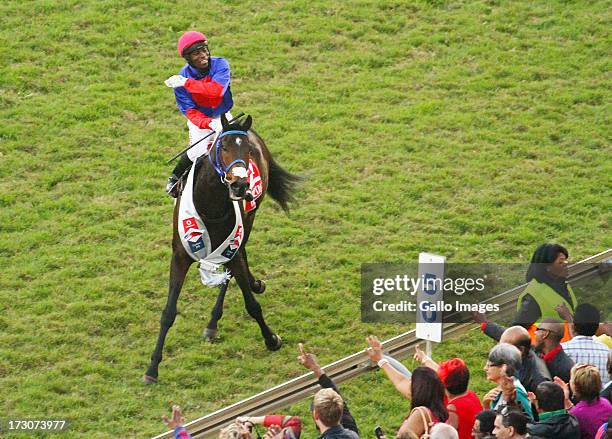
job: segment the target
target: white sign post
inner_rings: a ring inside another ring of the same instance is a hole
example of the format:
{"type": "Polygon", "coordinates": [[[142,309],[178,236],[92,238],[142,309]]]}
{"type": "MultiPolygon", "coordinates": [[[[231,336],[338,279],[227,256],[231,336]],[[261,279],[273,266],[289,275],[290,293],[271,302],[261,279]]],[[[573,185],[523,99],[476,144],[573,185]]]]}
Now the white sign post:
{"type": "Polygon", "coordinates": [[[442,287],[444,280],[445,257],[426,253],[420,253],[418,274],[419,286],[417,293],[417,303],[416,336],[417,338],[426,340],[426,354],[431,357],[431,342],[433,341],[438,343],[442,341],[442,310],[431,310],[431,308],[443,302],[443,291],[442,287]]]}

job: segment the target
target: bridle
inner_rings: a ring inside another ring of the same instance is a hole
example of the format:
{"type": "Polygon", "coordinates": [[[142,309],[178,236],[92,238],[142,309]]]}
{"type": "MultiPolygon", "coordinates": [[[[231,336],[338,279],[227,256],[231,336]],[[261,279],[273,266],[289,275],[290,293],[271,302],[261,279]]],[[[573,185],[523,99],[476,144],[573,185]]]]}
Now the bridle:
{"type": "MultiPolygon", "coordinates": [[[[230,130],[221,133],[217,138],[214,145],[215,153],[215,158],[213,162],[212,154],[208,153],[208,157],[211,164],[220,178],[222,183],[227,186],[228,184],[226,177],[233,167],[237,165],[244,165],[245,171],[248,170],[248,165],[243,159],[236,159],[226,166],[221,159],[220,150],[222,146],[222,139],[227,135],[233,135],[248,136],[247,131],[237,130],[230,130]]],[[[238,144],[238,154],[239,156],[241,146],[238,144]]]]}

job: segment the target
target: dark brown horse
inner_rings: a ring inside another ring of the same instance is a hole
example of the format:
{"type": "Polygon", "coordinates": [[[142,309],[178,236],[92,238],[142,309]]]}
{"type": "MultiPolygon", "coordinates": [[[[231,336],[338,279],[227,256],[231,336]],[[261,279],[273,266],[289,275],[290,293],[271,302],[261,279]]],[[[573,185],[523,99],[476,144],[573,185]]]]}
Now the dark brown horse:
{"type": "MultiPolygon", "coordinates": [[[[281,338],[268,327],[264,319],[261,307],[253,295],[264,293],[266,283],[255,278],[249,270],[246,247],[258,208],[267,192],[286,212],[293,197],[292,193],[299,177],[287,172],[276,163],[264,142],[251,128],[252,119],[249,115],[243,123],[229,123],[223,114],[221,118],[223,130],[209,154],[198,161],[194,179],[193,196],[195,208],[202,219],[208,232],[212,249],[219,247],[231,233],[236,223],[233,200],[239,200],[243,224],[243,237],[241,245],[232,259],[224,265],[236,281],[242,292],[248,313],[258,323],[267,348],[272,351],[280,349],[282,343],[281,338]],[[263,193],[257,200],[257,207],[246,213],[243,207],[243,199],[250,200],[252,196],[246,174],[250,158],[259,167],[263,193]]],[[[168,299],[160,319],[160,331],[155,350],[152,355],[150,364],[143,379],[147,384],[158,380],[158,369],[167,332],[174,323],[177,312],[177,302],[188,268],[195,262],[186,251],[179,236],[178,227],[180,196],[174,209],[172,251],[168,299]]],[[[219,293],[204,335],[205,339],[212,341],[217,336],[217,322],[222,316],[224,299],[229,279],[219,287],[219,293]]]]}

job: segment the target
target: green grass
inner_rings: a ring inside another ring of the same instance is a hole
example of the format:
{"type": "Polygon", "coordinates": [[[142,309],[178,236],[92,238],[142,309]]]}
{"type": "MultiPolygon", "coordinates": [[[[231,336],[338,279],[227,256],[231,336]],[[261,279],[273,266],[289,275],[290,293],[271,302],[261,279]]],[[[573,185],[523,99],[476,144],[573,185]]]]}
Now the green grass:
{"type": "MultiPolygon", "coordinates": [[[[364,335],[392,336],[407,328],[391,325],[366,325],[359,322],[359,267],[364,262],[415,261],[420,250],[441,253],[456,262],[525,262],[538,244],[551,240],[567,245],[574,261],[612,246],[609,228],[612,164],[610,157],[610,2],[392,1],[325,2],[319,1],[219,1],[6,1],[0,3],[0,360],[0,409],[4,417],[69,418],[72,432],[62,437],[145,437],[165,430],[158,418],[175,402],[181,404],[189,420],[301,374],[293,346],[304,340],[325,364],[362,348],[364,335]],[[163,80],[182,67],[174,45],[182,30],[200,29],[210,36],[212,54],[226,57],[232,65],[235,110],[252,114],[255,127],[283,166],[308,177],[299,192],[300,203],[288,218],[268,199],[259,214],[249,246],[252,270],[268,282],[268,291],[259,298],[270,325],[282,335],[287,347],[277,353],[266,352],[256,324],[248,318],[236,286],[229,291],[219,344],[205,345],[200,338],[216,294],[200,285],[195,271],[190,272],[179,302],[180,314],[168,338],[158,386],[145,387],[139,383],[153,348],[166,295],[173,203],[162,192],[170,168],[164,161],[186,146],[186,127],[163,80]]],[[[378,422],[389,432],[407,414],[407,405],[379,375],[368,375],[342,387],[367,435],[378,422]]],[[[440,358],[461,354],[473,369],[475,390],[488,389],[479,370],[489,343],[476,333],[465,343],[447,343],[435,354],[440,358]]],[[[306,402],[290,409],[305,416],[306,402]]],[[[307,438],[315,434],[308,420],[307,438]]]]}

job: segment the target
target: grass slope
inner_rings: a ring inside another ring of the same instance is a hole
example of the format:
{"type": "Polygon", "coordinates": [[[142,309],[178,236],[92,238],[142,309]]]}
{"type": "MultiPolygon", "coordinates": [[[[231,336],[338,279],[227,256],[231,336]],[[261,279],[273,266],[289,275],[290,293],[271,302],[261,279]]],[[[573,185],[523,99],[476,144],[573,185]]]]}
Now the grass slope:
{"type": "MultiPolygon", "coordinates": [[[[159,418],[173,401],[182,405],[189,420],[302,373],[295,363],[294,345],[305,340],[324,364],[361,348],[367,332],[389,337],[405,329],[392,325],[366,325],[359,322],[359,266],[363,262],[414,261],[421,250],[444,254],[452,261],[525,261],[540,242],[557,241],[568,246],[574,260],[610,247],[610,69],[609,2],[393,1],[326,2],[322,1],[145,1],[7,0],[0,3],[0,311],[0,410],[6,417],[69,418],[72,431],[62,437],[144,437],[164,430],[159,418]],[[221,326],[222,342],[207,346],[200,339],[216,294],[200,286],[195,271],[190,273],[179,302],[180,314],[169,336],[157,386],[143,387],[139,381],[153,348],[166,295],[172,204],[162,191],[169,169],[164,161],[186,145],[186,127],[163,80],[182,67],[175,49],[176,38],[186,29],[200,29],[210,35],[212,54],[228,58],[232,66],[235,111],[247,111],[283,167],[308,177],[299,192],[300,203],[288,218],[268,200],[260,211],[249,246],[253,271],[268,281],[268,290],[260,299],[270,325],[283,336],[287,348],[273,354],[266,352],[255,323],[247,317],[237,287],[231,288],[221,326]]],[[[378,375],[369,375],[343,387],[367,435],[378,422],[388,430],[400,423],[408,407],[378,375]]],[[[488,343],[475,334],[467,343],[448,343],[439,350],[439,357],[463,355],[473,367],[480,368],[488,343]]],[[[476,389],[488,388],[474,369],[476,389]]],[[[306,404],[293,408],[305,415],[306,404]]]]}

